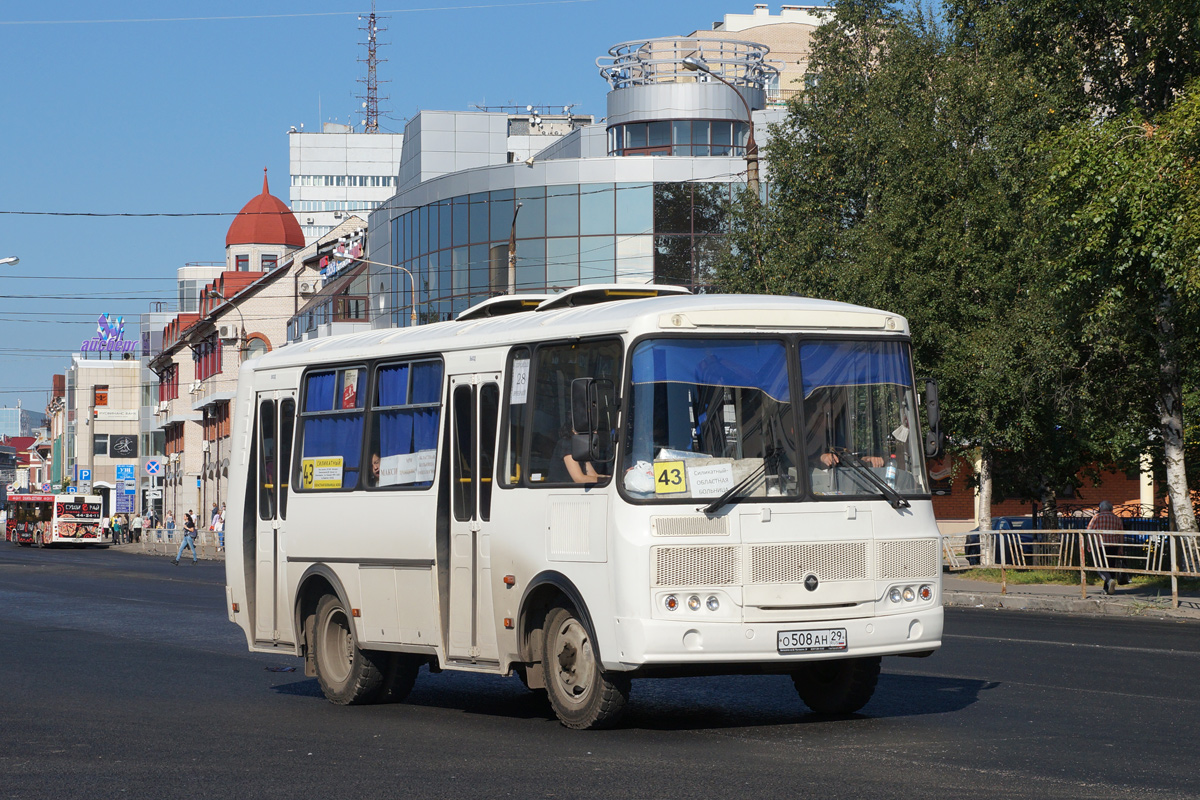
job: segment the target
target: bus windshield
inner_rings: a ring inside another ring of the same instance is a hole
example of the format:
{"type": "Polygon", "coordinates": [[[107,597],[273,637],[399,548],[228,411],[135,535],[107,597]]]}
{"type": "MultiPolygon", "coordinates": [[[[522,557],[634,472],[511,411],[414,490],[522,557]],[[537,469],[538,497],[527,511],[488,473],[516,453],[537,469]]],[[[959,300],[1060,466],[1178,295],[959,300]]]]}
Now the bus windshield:
{"type": "Polygon", "coordinates": [[[632,385],[624,465],[624,488],[633,497],[668,499],[705,497],[714,499],[745,482],[745,496],[797,496],[795,428],[791,408],[791,382],[786,343],[780,339],[723,339],[668,339],[644,341],[635,347],[631,357],[632,385]]]}
{"type": "Polygon", "coordinates": [[[784,339],[714,338],[673,338],[642,341],[632,350],[629,413],[623,459],[623,487],[631,497],[644,499],[717,498],[738,486],[736,493],[746,497],[797,497],[809,488],[814,496],[927,494],[908,345],[904,342],[861,340],[801,341],[796,364],[784,339]],[[791,402],[796,383],[804,405],[799,417],[791,402]]]}
{"type": "Polygon", "coordinates": [[[878,494],[880,479],[900,494],[927,494],[908,345],[903,342],[851,340],[802,341],[799,351],[802,378],[805,456],[814,495],[845,495],[878,494]]]}

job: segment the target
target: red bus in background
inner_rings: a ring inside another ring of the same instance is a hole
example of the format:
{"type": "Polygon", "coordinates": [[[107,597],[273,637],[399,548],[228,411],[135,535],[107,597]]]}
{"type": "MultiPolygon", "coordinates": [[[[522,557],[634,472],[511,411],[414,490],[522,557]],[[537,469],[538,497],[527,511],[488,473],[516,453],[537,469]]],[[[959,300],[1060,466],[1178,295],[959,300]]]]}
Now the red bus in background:
{"type": "Polygon", "coordinates": [[[112,545],[111,534],[101,528],[102,502],[100,497],[44,494],[11,494],[7,499],[6,539],[24,546],[43,546],[66,543],[112,545]]]}

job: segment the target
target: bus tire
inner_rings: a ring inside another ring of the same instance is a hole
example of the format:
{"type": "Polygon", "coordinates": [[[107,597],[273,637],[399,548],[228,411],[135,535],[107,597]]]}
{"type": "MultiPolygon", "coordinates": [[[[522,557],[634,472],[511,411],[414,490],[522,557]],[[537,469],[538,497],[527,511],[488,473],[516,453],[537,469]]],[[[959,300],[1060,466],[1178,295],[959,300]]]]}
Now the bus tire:
{"type": "Polygon", "coordinates": [[[572,610],[560,607],[551,610],[545,621],[543,644],[543,663],[547,696],[556,715],[564,726],[574,729],[597,729],[610,727],[618,721],[626,705],[630,688],[630,680],[623,676],[605,672],[596,658],[596,652],[589,630],[572,610]]]}
{"type": "Polygon", "coordinates": [[[880,671],[881,657],[876,657],[857,658],[810,662],[797,669],[792,676],[795,687],[803,703],[816,714],[842,715],[855,713],[865,706],[872,696],[875,689],[880,671]]]}
{"type": "Polygon", "coordinates": [[[422,656],[404,653],[389,653],[386,660],[387,666],[381,698],[381,702],[388,703],[398,703],[404,701],[413,689],[421,666],[426,662],[422,656]]]}
{"type": "Polygon", "coordinates": [[[315,655],[315,663],[318,681],[327,699],[336,704],[345,705],[367,704],[377,701],[383,693],[385,676],[379,666],[383,661],[380,654],[359,649],[354,640],[349,614],[336,596],[327,593],[317,605],[312,644],[315,655]]]}

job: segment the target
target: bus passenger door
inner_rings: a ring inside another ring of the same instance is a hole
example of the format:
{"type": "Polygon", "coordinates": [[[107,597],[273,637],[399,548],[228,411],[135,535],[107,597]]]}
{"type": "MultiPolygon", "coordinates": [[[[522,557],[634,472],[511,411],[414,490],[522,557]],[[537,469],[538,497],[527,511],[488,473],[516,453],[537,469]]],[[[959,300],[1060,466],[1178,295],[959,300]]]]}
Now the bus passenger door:
{"type": "Polygon", "coordinates": [[[295,391],[258,392],[257,399],[257,504],[255,562],[255,641],[265,644],[291,644],[294,640],[286,586],[286,553],[284,527],[286,519],[292,442],[296,411],[295,391]]]}
{"type": "Polygon", "coordinates": [[[450,376],[451,468],[450,576],[448,653],[451,660],[498,661],[495,615],[492,599],[490,519],[500,395],[498,373],[450,376]]]}

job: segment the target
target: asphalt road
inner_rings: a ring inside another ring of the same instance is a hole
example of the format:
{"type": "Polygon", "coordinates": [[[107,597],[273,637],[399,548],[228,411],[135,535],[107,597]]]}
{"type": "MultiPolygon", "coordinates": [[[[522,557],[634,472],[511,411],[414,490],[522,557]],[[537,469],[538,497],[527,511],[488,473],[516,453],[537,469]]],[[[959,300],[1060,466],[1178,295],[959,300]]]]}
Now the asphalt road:
{"type": "Polygon", "coordinates": [[[250,654],[224,612],[223,564],[173,566],[166,559],[100,551],[35,551],[0,543],[0,798],[333,797],[656,797],[1085,798],[1200,797],[1200,705],[1195,690],[1200,671],[1200,625],[1128,619],[1098,619],[965,609],[948,609],[945,647],[930,659],[886,659],[876,695],[859,716],[827,720],[806,713],[785,676],[635,681],[629,714],[619,729],[602,732],[569,732],[514,678],[423,672],[408,703],[349,709],[328,704],[296,658],[250,654]]]}

